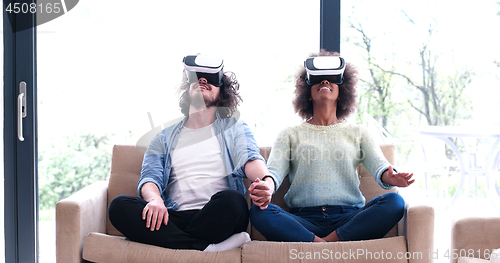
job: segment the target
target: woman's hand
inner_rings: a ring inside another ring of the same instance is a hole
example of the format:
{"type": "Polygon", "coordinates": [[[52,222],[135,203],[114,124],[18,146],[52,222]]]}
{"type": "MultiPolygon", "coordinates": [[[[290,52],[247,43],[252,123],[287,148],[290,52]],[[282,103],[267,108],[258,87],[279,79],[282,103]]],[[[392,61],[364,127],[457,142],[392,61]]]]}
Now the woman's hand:
{"type": "Polygon", "coordinates": [[[263,181],[258,178],[250,185],[250,186],[248,190],[250,194],[250,198],[252,199],[252,203],[257,206],[259,206],[261,210],[267,209],[268,206],[271,201],[271,199],[273,192],[274,185],[270,187],[269,183],[274,184],[274,183],[270,177],[270,181],[263,181]]]}
{"type": "Polygon", "coordinates": [[[412,184],[415,180],[411,179],[413,175],[413,173],[394,173],[393,167],[389,166],[388,170],[387,170],[382,174],[382,178],[381,179],[383,183],[389,184],[395,186],[402,187],[406,187],[412,184]]]}
{"type": "Polygon", "coordinates": [[[146,221],[146,228],[150,228],[151,231],[159,230],[162,223],[167,225],[169,217],[168,211],[164,204],[163,199],[154,199],[150,200],[143,210],[142,215],[142,219],[146,221]]]}

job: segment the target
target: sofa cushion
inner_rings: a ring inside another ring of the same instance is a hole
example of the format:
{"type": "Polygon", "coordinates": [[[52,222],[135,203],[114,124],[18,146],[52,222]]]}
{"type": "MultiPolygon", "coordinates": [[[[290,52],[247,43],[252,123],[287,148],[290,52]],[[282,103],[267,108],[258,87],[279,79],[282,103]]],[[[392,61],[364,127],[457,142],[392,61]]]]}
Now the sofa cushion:
{"type": "Polygon", "coordinates": [[[486,263],[490,262],[489,260],[474,258],[468,258],[460,257],[457,262],[460,263],[486,263]]]}
{"type": "MultiPolygon", "coordinates": [[[[116,196],[123,195],[137,196],[136,189],[137,191],[137,184],[140,178],[140,174],[142,167],[143,153],[136,149],[136,147],[131,145],[115,145],[113,148],[112,155],[111,168],[108,189],[108,208],[110,203],[116,196]]],[[[113,235],[123,236],[110,222],[108,217],[107,222],[107,233],[113,235]]]]}
{"type": "Polygon", "coordinates": [[[404,237],[387,238],[363,241],[323,243],[280,242],[254,241],[247,243],[242,246],[242,262],[248,263],[267,262],[272,262],[276,263],[285,262],[378,262],[407,262],[406,257],[406,243],[404,237]]]}
{"type": "Polygon", "coordinates": [[[112,236],[99,233],[90,233],[87,237],[83,249],[83,259],[93,262],[106,263],[125,263],[129,262],[134,263],[150,263],[173,262],[179,263],[186,262],[205,262],[210,263],[214,262],[229,263],[241,263],[241,249],[239,248],[221,252],[205,252],[194,250],[181,250],[169,249],[140,243],[129,241],[122,237],[112,236]]]}

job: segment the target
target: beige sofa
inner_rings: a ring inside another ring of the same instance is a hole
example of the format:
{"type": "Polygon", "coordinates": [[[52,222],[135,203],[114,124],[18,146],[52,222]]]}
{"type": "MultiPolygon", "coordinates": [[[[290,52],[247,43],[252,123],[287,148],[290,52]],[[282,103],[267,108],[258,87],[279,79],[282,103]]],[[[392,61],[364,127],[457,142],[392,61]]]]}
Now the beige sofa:
{"type": "MultiPolygon", "coordinates": [[[[214,253],[188,250],[174,250],[128,241],[112,226],[107,218],[107,208],[112,199],[121,194],[136,195],[136,185],[139,180],[143,154],[133,146],[116,145],[113,149],[111,171],[109,181],[98,181],[56,204],[56,254],[58,263],[77,263],[86,261],[104,263],[115,263],[138,262],[142,263],[175,262],[240,262],[244,263],[263,262],[333,262],[367,262],[433,262],[426,255],[433,249],[434,209],[427,206],[407,206],[404,218],[389,232],[385,238],[365,241],[325,243],[275,242],[264,241],[264,237],[249,225],[248,231],[253,240],[239,248],[227,251],[214,253]]],[[[361,184],[360,189],[367,200],[386,192],[378,185],[367,171],[361,165],[358,169],[361,184]]],[[[287,177],[272,199],[275,204],[285,207],[283,197],[289,186],[287,177]]],[[[394,162],[394,145],[381,145],[382,150],[387,159],[392,163],[394,162]]],[[[270,147],[260,148],[262,156],[268,159],[270,147]]],[[[250,201],[247,195],[249,206],[250,201]]]]}
{"type": "MultiPolygon", "coordinates": [[[[451,245],[449,253],[450,261],[452,263],[475,263],[490,262],[490,255],[493,250],[500,248],[500,217],[484,218],[472,217],[455,221],[452,226],[451,239],[451,245]]],[[[494,256],[494,262],[500,262],[500,258],[494,256]]]]}

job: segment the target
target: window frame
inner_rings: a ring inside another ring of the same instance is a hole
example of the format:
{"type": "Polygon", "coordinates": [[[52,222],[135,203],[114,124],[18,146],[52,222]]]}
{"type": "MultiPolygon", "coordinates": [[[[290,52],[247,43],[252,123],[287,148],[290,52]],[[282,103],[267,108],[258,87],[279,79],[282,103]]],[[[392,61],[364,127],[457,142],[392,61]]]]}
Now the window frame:
{"type": "MultiPolygon", "coordinates": [[[[23,14],[8,13],[5,7],[15,2],[12,0],[5,0],[3,14],[4,56],[4,200],[5,262],[38,262],[38,237],[37,233],[38,217],[38,211],[37,200],[38,196],[37,181],[37,119],[36,76],[36,14],[27,13],[23,14]],[[22,119],[24,141],[19,141],[17,127],[17,102],[19,91],[19,85],[22,81],[26,82],[26,117],[22,119]]],[[[18,3],[36,4],[36,0],[23,0],[18,3]]]]}

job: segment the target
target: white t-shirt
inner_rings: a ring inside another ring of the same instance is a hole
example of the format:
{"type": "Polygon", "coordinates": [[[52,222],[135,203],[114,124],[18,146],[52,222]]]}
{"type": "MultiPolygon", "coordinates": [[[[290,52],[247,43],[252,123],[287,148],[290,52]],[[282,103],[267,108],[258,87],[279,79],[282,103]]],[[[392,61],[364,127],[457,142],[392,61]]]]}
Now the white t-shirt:
{"type": "Polygon", "coordinates": [[[199,129],[191,129],[184,127],[180,131],[178,143],[172,154],[172,172],[170,178],[168,187],[169,195],[179,206],[178,211],[198,209],[203,208],[210,199],[212,195],[220,191],[230,189],[225,168],[221,154],[221,148],[214,131],[213,124],[199,129]]]}

